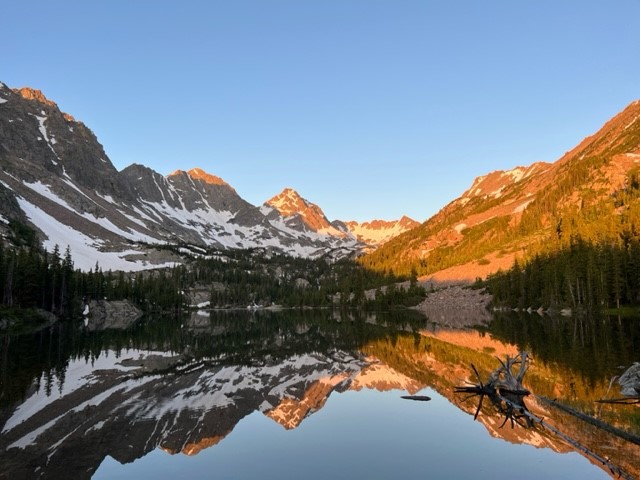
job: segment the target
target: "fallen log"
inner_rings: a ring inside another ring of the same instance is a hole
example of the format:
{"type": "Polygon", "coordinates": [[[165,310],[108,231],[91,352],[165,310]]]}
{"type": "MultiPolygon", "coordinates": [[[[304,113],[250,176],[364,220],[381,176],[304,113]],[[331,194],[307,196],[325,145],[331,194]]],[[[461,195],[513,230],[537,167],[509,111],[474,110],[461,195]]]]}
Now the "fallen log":
{"type": "Polygon", "coordinates": [[[537,396],[535,397],[544,403],[559,409],[583,421],[606,431],[634,444],[640,445],[640,437],[615,427],[595,418],[575,410],[567,406],[556,401],[543,396],[537,396]]]}
{"type": "Polygon", "coordinates": [[[625,405],[629,405],[640,404],[640,396],[635,397],[626,397],[610,399],[602,399],[596,400],[597,403],[618,404],[625,405]]]}

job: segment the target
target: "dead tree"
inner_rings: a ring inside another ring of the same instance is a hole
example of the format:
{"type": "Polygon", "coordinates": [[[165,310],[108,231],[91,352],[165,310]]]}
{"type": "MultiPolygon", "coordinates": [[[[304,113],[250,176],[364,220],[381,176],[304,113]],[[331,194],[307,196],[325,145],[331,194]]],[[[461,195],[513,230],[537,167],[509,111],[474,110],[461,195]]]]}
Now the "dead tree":
{"type": "Polygon", "coordinates": [[[487,382],[483,383],[475,366],[470,364],[476,376],[478,383],[463,387],[456,387],[455,392],[470,394],[463,401],[475,396],[479,395],[479,403],[473,419],[476,419],[482,407],[484,398],[488,398],[498,411],[506,416],[502,426],[510,419],[512,428],[518,423],[525,422],[528,427],[532,426],[530,417],[527,415],[528,411],[523,399],[531,393],[523,387],[522,380],[528,367],[528,352],[522,352],[511,359],[508,355],[505,362],[498,358],[501,366],[492,372],[487,382]],[[513,368],[519,365],[518,372],[514,375],[513,368]]]}

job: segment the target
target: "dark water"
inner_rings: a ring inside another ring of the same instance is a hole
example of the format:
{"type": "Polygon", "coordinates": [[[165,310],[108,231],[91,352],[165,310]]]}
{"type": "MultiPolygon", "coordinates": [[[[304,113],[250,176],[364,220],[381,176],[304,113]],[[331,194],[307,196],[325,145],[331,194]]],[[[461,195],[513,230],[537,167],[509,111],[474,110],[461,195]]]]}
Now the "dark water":
{"type": "MultiPolygon", "coordinates": [[[[640,432],[639,407],[602,405],[594,400],[615,394],[609,379],[640,357],[640,323],[637,319],[555,320],[533,316],[496,318],[486,330],[441,331],[418,314],[340,315],[330,311],[221,313],[183,318],[152,318],[127,331],[86,332],[80,325],[62,325],[30,336],[0,337],[0,478],[382,478],[497,478],[516,471],[518,478],[607,478],[612,474],[591,456],[546,430],[505,424],[503,416],[487,404],[473,422],[477,401],[454,394],[454,388],[473,378],[471,363],[486,377],[498,364],[497,359],[526,348],[534,358],[523,384],[538,396],[550,397],[637,436],[640,432]],[[401,399],[406,394],[431,396],[428,402],[401,399]]],[[[640,447],[539,402],[532,396],[527,406],[588,450],[609,460],[631,478],[640,476],[640,447]]]]}

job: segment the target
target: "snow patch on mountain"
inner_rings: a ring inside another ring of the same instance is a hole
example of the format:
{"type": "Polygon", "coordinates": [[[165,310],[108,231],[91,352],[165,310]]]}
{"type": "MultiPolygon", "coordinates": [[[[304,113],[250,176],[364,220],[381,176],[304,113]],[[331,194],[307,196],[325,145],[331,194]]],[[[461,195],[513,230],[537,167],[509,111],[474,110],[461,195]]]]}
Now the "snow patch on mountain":
{"type": "Polygon", "coordinates": [[[24,185],[48,199],[72,212],[111,232],[115,233],[122,237],[135,242],[145,242],[150,244],[165,243],[147,235],[136,231],[126,231],[112,223],[108,218],[95,216],[86,212],[78,212],[64,200],[51,191],[51,187],[44,184],[40,181],[30,183],[22,181],[24,185]]]}
{"type": "Polygon", "coordinates": [[[63,206],[69,210],[73,210],[73,208],[65,201],[51,191],[50,186],[44,184],[40,181],[38,181],[31,183],[24,181],[22,182],[24,185],[40,195],[50,200],[59,205],[63,206]]]}
{"type": "Polygon", "coordinates": [[[387,242],[393,238],[413,228],[419,226],[419,223],[409,217],[403,216],[402,219],[389,221],[381,220],[374,220],[370,222],[359,223],[354,221],[344,222],[350,232],[354,235],[361,241],[373,246],[379,246],[387,242]]]}
{"type": "Polygon", "coordinates": [[[460,223],[454,227],[454,229],[459,235],[466,227],[467,229],[467,224],[463,223],[460,223]]]}
{"type": "MultiPolygon", "coordinates": [[[[44,111],[40,111],[42,115],[33,115],[36,119],[38,121],[39,127],[38,127],[41,134],[48,146],[58,161],[61,161],[57,153],[52,146],[56,143],[55,137],[49,135],[46,128],[44,123],[48,119],[44,111]]],[[[56,166],[58,164],[53,160],[51,160],[56,166]]]]}
{"type": "Polygon", "coordinates": [[[69,246],[75,267],[85,271],[93,269],[96,263],[104,270],[114,270],[137,271],[155,268],[175,266],[175,261],[159,265],[152,264],[142,261],[130,261],[124,258],[129,255],[138,255],[139,251],[133,249],[115,252],[103,251],[104,242],[81,233],[69,226],[62,223],[36,206],[22,198],[18,197],[17,200],[22,210],[31,222],[43,231],[49,237],[43,243],[44,248],[51,252],[57,245],[62,252],[69,246]]]}
{"type": "Polygon", "coordinates": [[[511,170],[505,171],[503,175],[511,178],[512,182],[515,183],[521,180],[526,176],[528,169],[526,169],[522,167],[518,167],[511,170]]]}
{"type": "Polygon", "coordinates": [[[235,229],[229,222],[233,219],[234,215],[228,211],[218,211],[211,209],[200,209],[189,211],[182,205],[183,208],[175,208],[168,204],[163,193],[163,201],[159,203],[143,201],[148,207],[189,229],[193,230],[199,234],[207,244],[211,245],[220,244],[226,247],[237,248],[237,242],[233,235],[235,229]]]}
{"type": "Polygon", "coordinates": [[[514,209],[514,213],[520,213],[524,211],[528,206],[529,204],[533,202],[534,199],[530,199],[521,204],[514,209]]]}
{"type": "Polygon", "coordinates": [[[74,183],[73,179],[68,175],[63,166],[62,170],[63,176],[61,180],[76,191],[85,198],[97,206],[101,208],[99,204],[74,183]]]}

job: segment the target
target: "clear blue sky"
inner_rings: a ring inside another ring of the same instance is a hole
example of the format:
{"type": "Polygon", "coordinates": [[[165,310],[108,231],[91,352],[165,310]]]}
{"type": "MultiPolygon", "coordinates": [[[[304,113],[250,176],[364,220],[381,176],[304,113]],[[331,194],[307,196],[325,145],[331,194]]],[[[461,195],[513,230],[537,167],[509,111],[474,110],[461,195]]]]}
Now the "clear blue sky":
{"type": "Polygon", "coordinates": [[[396,218],[405,213],[422,222],[463,192],[477,175],[543,160],[554,161],[636,98],[640,98],[640,0],[435,1],[389,0],[243,0],[223,1],[64,0],[58,1],[4,2],[0,9],[0,80],[12,87],[29,86],[39,89],[95,132],[118,170],[134,162],[148,165],[163,174],[198,166],[227,180],[246,200],[258,205],[288,185],[321,206],[330,219],[396,218]]]}

